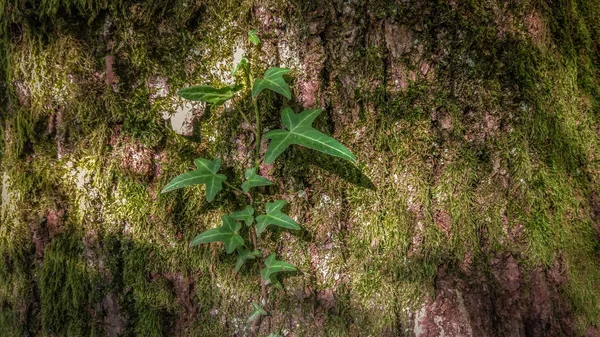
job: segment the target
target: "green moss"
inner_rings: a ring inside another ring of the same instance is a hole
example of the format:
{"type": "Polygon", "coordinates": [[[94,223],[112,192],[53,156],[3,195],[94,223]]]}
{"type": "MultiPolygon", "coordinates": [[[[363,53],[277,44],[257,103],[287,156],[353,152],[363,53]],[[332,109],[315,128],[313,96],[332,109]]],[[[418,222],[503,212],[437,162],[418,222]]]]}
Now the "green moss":
{"type": "MultiPolygon", "coordinates": [[[[421,2],[405,6],[388,0],[364,3],[355,23],[359,34],[370,32],[367,24],[377,20],[420,28],[413,34],[424,52],[420,56],[435,65],[433,78],[422,78],[395,93],[385,81],[391,65],[382,36],[352,45],[351,59],[339,66],[335,48],[329,48],[344,27],[329,27],[321,37],[327,48],[327,69],[321,76],[324,91],[332,97],[330,114],[319,119],[318,127],[337,136],[361,158],[358,169],[327,160],[299,148],[288,152],[274,170],[284,183],[268,192],[290,199],[290,211],[307,229],[296,237],[277,232],[265,239],[265,247],[286,257],[304,272],[284,280],[287,292],[274,294],[273,327],[284,327],[290,319],[305,319],[295,330],[297,336],[321,334],[333,336],[401,333],[432,289],[439,265],[455,266],[469,256],[480,265],[499,252],[511,251],[524,269],[551,266],[561,258],[569,277],[563,291],[581,328],[598,321],[599,260],[590,212],[590,194],[597,189],[600,146],[595,130],[600,120],[599,51],[600,7],[585,0],[551,3],[531,1],[501,7],[515,19],[498,23],[498,2],[474,1],[459,3],[421,2]],[[315,331],[313,313],[320,307],[315,294],[324,289],[335,289],[335,307],[322,314],[323,327],[315,331]],[[549,30],[548,39],[534,40],[523,23],[531,11],[540,15],[549,30]],[[447,131],[431,120],[434,113],[447,116],[452,125],[447,131]],[[448,214],[449,229],[439,227],[440,211],[448,214]],[[522,225],[523,235],[512,241],[512,230],[522,225]],[[338,102],[339,98],[354,93],[353,102],[338,102]],[[297,300],[307,289],[312,293],[307,299],[297,300]],[[473,132],[482,139],[466,140],[473,132]],[[342,78],[356,82],[351,89],[342,78]]],[[[243,330],[243,316],[260,292],[253,267],[245,267],[238,276],[232,276],[233,259],[216,246],[189,248],[187,244],[196,234],[216,224],[221,214],[241,206],[233,194],[223,193],[209,205],[201,187],[161,195],[157,193],[171,177],[191,168],[193,158],[224,156],[224,168],[230,180],[238,180],[243,170],[232,135],[240,132],[240,118],[224,108],[205,113],[200,121],[200,142],[194,142],[169,130],[159,113],[176,109],[175,89],[199,83],[226,84],[234,46],[252,24],[255,5],[249,1],[199,2],[169,1],[167,5],[149,1],[133,2],[53,0],[0,5],[5,16],[0,37],[0,75],[9,90],[0,91],[0,105],[12,107],[1,119],[0,164],[13,200],[3,207],[0,234],[0,335],[17,335],[27,331],[61,335],[103,335],[101,324],[87,312],[109,291],[116,294],[129,321],[125,335],[169,335],[176,320],[187,312],[169,276],[182,274],[194,280],[192,296],[199,309],[189,324],[189,336],[229,335],[243,330]],[[51,240],[37,266],[31,226],[44,217],[49,209],[65,209],[67,228],[51,240]],[[142,144],[152,155],[152,174],[136,176],[122,165],[124,144],[142,144]],[[150,104],[148,82],[153,76],[166,77],[170,94],[150,104]],[[101,244],[92,249],[105,266],[103,270],[88,262],[82,237],[95,237],[101,244]],[[108,53],[115,56],[116,91],[101,78],[108,53]],[[40,289],[40,312],[23,323],[23,307],[34,299],[34,285],[40,289]],[[48,124],[61,111],[62,123],[48,133],[48,124]],[[61,159],[56,148],[58,134],[64,135],[61,159]],[[17,83],[29,91],[20,102],[17,83]],[[114,40],[112,51],[106,51],[106,40],[114,40]]],[[[262,3],[304,37],[311,33],[302,18],[311,19],[317,4],[298,1],[262,3]]],[[[260,101],[268,127],[277,127],[280,103],[273,94],[260,101]]],[[[409,56],[400,62],[406,71],[420,71],[420,61],[409,56]]],[[[273,60],[256,60],[257,72],[273,60]]]]}
{"type": "Polygon", "coordinates": [[[45,333],[67,335],[85,335],[89,330],[89,323],[90,317],[86,308],[94,299],[94,290],[95,277],[93,272],[86,265],[81,237],[71,234],[66,234],[57,238],[45,248],[44,259],[37,282],[39,287],[40,295],[40,311],[42,327],[45,333]]]}
{"type": "Polygon", "coordinates": [[[0,277],[3,281],[0,287],[0,304],[2,307],[2,314],[0,314],[0,332],[9,335],[20,335],[25,333],[26,327],[22,325],[21,321],[27,314],[27,299],[32,293],[32,287],[26,267],[26,264],[21,261],[11,259],[7,252],[3,252],[3,257],[0,261],[0,277]]]}

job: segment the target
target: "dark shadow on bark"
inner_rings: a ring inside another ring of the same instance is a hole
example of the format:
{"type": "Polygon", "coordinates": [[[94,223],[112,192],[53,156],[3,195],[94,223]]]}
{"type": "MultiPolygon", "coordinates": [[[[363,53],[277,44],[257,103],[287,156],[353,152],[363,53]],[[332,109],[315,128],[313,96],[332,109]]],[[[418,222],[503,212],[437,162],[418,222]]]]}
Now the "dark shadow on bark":
{"type": "Polygon", "coordinates": [[[313,154],[313,159],[312,164],[329,172],[348,182],[363,188],[372,190],[376,190],[376,187],[369,177],[364,174],[356,165],[343,159],[315,152],[313,154]]]}

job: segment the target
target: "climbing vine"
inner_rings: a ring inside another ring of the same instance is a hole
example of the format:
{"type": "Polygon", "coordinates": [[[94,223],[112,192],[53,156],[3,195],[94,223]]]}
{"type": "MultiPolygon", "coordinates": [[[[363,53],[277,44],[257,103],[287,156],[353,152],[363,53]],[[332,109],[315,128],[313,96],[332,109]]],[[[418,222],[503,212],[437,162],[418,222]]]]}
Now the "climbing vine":
{"type": "MultiPolygon", "coordinates": [[[[283,288],[278,278],[279,273],[296,271],[296,267],[286,261],[278,260],[275,253],[265,252],[260,249],[260,240],[263,233],[273,226],[296,231],[301,230],[301,225],[282,211],[286,203],[283,199],[264,204],[265,214],[256,215],[256,209],[262,208],[255,201],[254,194],[257,187],[272,185],[274,183],[257,173],[261,162],[268,164],[273,163],[290,145],[299,145],[353,162],[357,159],[348,149],[336,140],[312,127],[312,123],[324,109],[308,109],[296,114],[289,106],[281,111],[281,121],[285,128],[272,130],[263,135],[262,131],[259,104],[259,99],[262,92],[270,90],[291,100],[291,90],[284,77],[290,69],[274,67],[268,68],[261,78],[254,78],[249,59],[244,57],[233,67],[232,76],[242,70],[245,83],[217,88],[205,85],[194,86],[179,90],[178,95],[185,99],[203,102],[215,107],[221,106],[244,90],[250,90],[249,95],[255,114],[253,123],[248,115],[241,110],[237,110],[245,121],[250,125],[255,136],[255,163],[245,171],[245,179],[239,188],[229,183],[227,177],[219,173],[221,158],[210,159],[200,158],[195,160],[196,169],[173,178],[163,189],[162,193],[189,186],[204,184],[207,202],[211,202],[224,186],[247,198],[248,204],[241,210],[221,216],[222,225],[201,233],[192,240],[191,246],[222,241],[228,254],[238,254],[234,271],[239,272],[246,262],[251,260],[264,265],[260,272],[262,291],[260,303],[252,302],[253,309],[246,322],[259,327],[262,316],[268,315],[268,295],[267,287],[283,288]],[[261,156],[260,145],[263,138],[269,141],[266,152],[261,156]],[[243,231],[242,224],[248,229],[243,231]]],[[[257,47],[261,42],[255,29],[248,33],[248,41],[257,47]]],[[[269,336],[280,336],[277,332],[269,336]]]]}

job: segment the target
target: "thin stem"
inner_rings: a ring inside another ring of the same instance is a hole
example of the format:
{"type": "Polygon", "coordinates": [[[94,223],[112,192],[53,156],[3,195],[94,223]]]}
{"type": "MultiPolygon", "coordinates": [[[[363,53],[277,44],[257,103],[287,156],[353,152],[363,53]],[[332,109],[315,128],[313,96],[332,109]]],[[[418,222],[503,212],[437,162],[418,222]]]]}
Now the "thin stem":
{"type": "Polygon", "coordinates": [[[245,192],[244,192],[235,186],[231,184],[226,181],[223,181],[224,184],[235,191],[242,194],[245,194],[245,192]]]}
{"type": "MultiPolygon", "coordinates": [[[[260,155],[261,137],[262,139],[261,132],[261,123],[259,110],[257,98],[252,97],[252,101],[254,109],[255,115],[255,126],[256,134],[255,132],[256,137],[255,148],[256,153],[255,168],[258,169],[260,164],[260,155]]],[[[247,75],[249,83],[248,87],[251,88],[254,82],[253,76],[250,70],[250,66],[248,65],[247,75]]]]}
{"type": "Polygon", "coordinates": [[[252,132],[256,135],[257,135],[257,131],[254,128],[248,117],[240,108],[236,107],[237,112],[238,111],[245,121],[249,126],[250,127],[252,132]]]}
{"type": "Polygon", "coordinates": [[[236,192],[244,195],[248,198],[251,205],[252,205],[254,201],[252,195],[249,193],[245,192],[242,190],[231,184],[226,181],[222,182],[227,186],[232,189],[236,192]]]}
{"type": "MultiPolygon", "coordinates": [[[[256,138],[255,145],[255,167],[258,171],[260,164],[261,131],[261,124],[260,115],[257,98],[252,97],[252,101],[255,114],[255,134],[256,138]]],[[[266,311],[268,311],[268,292],[267,285],[264,280],[260,277],[261,287],[261,293],[262,303],[266,311]]],[[[250,230],[251,239],[255,250],[258,250],[260,241],[254,226],[250,230]]],[[[245,68],[246,72],[247,87],[251,90],[254,80],[249,63],[245,68]]],[[[261,316],[253,322],[251,330],[255,333],[260,330],[261,323],[263,322],[263,317],[261,316]]],[[[257,268],[260,275],[260,266],[264,259],[259,257],[257,260],[257,268]]],[[[253,206],[254,200],[251,193],[250,195],[251,205],[253,206]]]]}
{"type": "Polygon", "coordinates": [[[257,98],[253,98],[253,103],[255,112],[256,126],[256,160],[255,165],[256,169],[258,169],[260,164],[260,157],[261,135],[261,129],[260,116],[258,107],[258,103],[256,99],[257,98]]]}
{"type": "Polygon", "coordinates": [[[254,227],[252,227],[250,231],[251,235],[251,239],[255,250],[257,249],[258,243],[256,232],[254,227]]]}

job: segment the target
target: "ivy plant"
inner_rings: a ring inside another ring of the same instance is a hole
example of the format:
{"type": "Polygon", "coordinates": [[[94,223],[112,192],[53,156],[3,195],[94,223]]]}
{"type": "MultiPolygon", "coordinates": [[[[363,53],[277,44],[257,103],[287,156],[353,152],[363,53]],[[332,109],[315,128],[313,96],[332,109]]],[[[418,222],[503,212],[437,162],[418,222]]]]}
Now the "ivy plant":
{"type": "MultiPolygon", "coordinates": [[[[284,128],[272,130],[262,136],[260,105],[261,94],[269,90],[286,98],[288,103],[292,96],[292,92],[284,76],[289,73],[290,69],[275,67],[268,68],[261,77],[254,79],[250,59],[245,56],[233,66],[232,75],[242,72],[243,83],[237,83],[219,88],[207,85],[192,86],[178,91],[178,95],[184,99],[203,102],[214,107],[220,106],[236,97],[250,100],[254,111],[254,122],[240,109],[236,109],[243,119],[250,125],[255,136],[254,142],[255,152],[253,165],[245,170],[241,189],[228,182],[228,178],[219,172],[221,162],[220,158],[209,159],[199,158],[195,160],[196,169],[177,176],[164,186],[162,193],[193,185],[205,185],[206,201],[212,202],[225,185],[249,201],[242,209],[222,216],[220,226],[208,230],[196,236],[191,242],[190,246],[218,242],[224,245],[227,254],[238,254],[233,272],[238,273],[248,261],[263,266],[259,274],[262,290],[260,304],[255,302],[247,322],[258,328],[263,317],[268,316],[267,286],[283,289],[281,282],[278,278],[279,274],[296,271],[296,267],[285,261],[277,259],[276,253],[264,251],[259,241],[270,227],[278,227],[284,230],[299,231],[302,227],[284,211],[286,200],[266,201],[264,214],[256,214],[255,208],[262,208],[255,203],[257,188],[272,185],[273,182],[259,174],[260,164],[271,164],[287,149],[294,145],[301,146],[350,161],[355,162],[356,158],[347,148],[338,141],[313,127],[313,122],[324,109],[308,109],[296,114],[289,106],[281,110],[281,122],[284,128]],[[270,142],[263,156],[260,150],[261,138],[270,142]]],[[[248,34],[248,41],[256,47],[261,45],[257,30],[251,30],[248,34]]],[[[280,336],[277,332],[269,336],[280,336]]]]}

